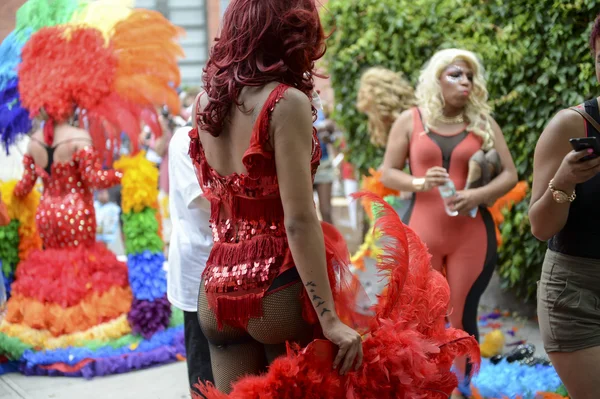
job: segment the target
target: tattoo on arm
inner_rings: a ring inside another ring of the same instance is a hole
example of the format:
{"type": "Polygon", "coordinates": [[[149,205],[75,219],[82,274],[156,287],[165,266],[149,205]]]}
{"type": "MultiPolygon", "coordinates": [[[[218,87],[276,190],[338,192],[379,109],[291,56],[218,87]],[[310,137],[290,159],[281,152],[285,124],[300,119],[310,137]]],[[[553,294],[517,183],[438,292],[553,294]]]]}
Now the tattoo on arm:
{"type": "MultiPolygon", "coordinates": [[[[325,305],[325,301],[323,301],[321,297],[313,293],[316,291],[313,289],[317,287],[317,285],[313,282],[311,281],[305,284],[305,285],[309,291],[309,292],[313,294],[312,299],[315,304],[315,308],[318,308],[324,305],[325,305]]],[[[330,310],[325,307],[324,306],[320,313],[320,316],[323,317],[326,313],[331,312],[330,310]]]]}

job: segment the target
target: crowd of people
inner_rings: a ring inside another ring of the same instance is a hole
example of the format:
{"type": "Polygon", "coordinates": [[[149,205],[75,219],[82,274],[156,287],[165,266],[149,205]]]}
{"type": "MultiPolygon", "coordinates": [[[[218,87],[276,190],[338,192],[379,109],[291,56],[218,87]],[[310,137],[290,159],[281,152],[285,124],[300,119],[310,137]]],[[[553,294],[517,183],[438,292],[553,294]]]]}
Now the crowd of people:
{"type": "MultiPolygon", "coordinates": [[[[1,103],[0,135],[9,151],[23,152],[22,168],[11,166],[21,176],[11,195],[22,202],[42,181],[41,198],[35,216],[41,244],[19,262],[0,333],[5,342],[19,340],[34,352],[80,346],[106,323],[125,322],[119,336],[143,331],[148,340],[168,328],[169,319],[152,328],[138,326],[132,309],[141,303],[155,313],[162,301],[141,296],[127,265],[115,256],[117,242],[123,240],[122,171],[113,169],[114,161],[143,149],[159,176],[156,182],[160,196],[169,198],[161,219],[167,264],[166,299],[183,313],[183,333],[190,390],[193,398],[422,397],[433,398],[470,397],[470,382],[479,364],[477,307],[497,264],[496,226],[488,208],[517,185],[517,171],[502,130],[493,117],[486,86],[484,61],[467,49],[442,49],[425,62],[414,90],[401,73],[376,66],[366,71],[359,83],[357,109],[367,115],[372,144],[386,149],[379,171],[382,185],[406,198],[409,205],[401,218],[381,199],[361,193],[379,205],[381,239],[388,242],[377,266],[387,279],[375,305],[368,308],[360,282],[351,272],[346,241],[334,225],[332,198],[334,182],[344,180],[347,197],[357,191],[357,175],[349,159],[343,160],[344,137],[331,118],[331,104],[322,104],[315,90],[316,62],[326,53],[325,36],[314,0],[233,0],[225,13],[219,39],[215,42],[203,73],[202,88],[176,91],[171,83],[179,81],[177,28],[152,12],[127,10],[124,18],[111,24],[114,46],[105,47],[102,28],[57,22],[33,29],[26,20],[17,21],[17,34],[26,37],[7,76],[0,75],[1,103]],[[137,32],[139,20],[150,20],[161,34],[155,39],[166,49],[162,68],[128,72],[127,51],[141,64],[155,65],[158,59],[148,51],[156,44],[137,32]],[[64,58],[39,50],[48,43],[74,66],[87,62],[88,52],[113,69],[95,67],[84,73],[64,66],[64,58]],[[152,89],[125,83],[144,74],[152,89]],[[121,48],[123,37],[137,40],[121,48]]],[[[596,98],[558,112],[542,133],[536,147],[529,219],[534,236],[549,243],[538,288],[538,315],[546,351],[573,399],[591,399],[600,391],[597,268],[600,256],[595,249],[594,203],[600,182],[600,109],[596,98]]],[[[589,40],[600,82],[600,17],[595,20],[589,40]]],[[[9,212],[0,195],[0,227],[11,223],[9,212]]],[[[349,206],[351,227],[358,230],[359,218],[355,203],[349,206]]],[[[29,0],[23,8],[33,14],[47,0],[29,0]]]]}

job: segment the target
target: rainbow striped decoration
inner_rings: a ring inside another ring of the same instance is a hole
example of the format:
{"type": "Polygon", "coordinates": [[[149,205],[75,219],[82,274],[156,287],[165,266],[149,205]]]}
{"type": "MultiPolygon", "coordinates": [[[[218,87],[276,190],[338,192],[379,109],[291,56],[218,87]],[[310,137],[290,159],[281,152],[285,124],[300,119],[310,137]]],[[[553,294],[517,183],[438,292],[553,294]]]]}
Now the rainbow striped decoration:
{"type": "MultiPolygon", "coordinates": [[[[54,337],[50,332],[4,322],[0,327],[0,352],[14,362],[0,364],[0,374],[18,369],[26,375],[68,376],[89,378],[126,372],[183,360],[185,353],[182,311],[172,309],[166,301],[166,274],[162,268],[164,260],[162,253],[163,244],[159,234],[159,223],[157,219],[157,188],[158,171],[145,157],[142,152],[133,157],[124,157],[115,164],[124,172],[123,187],[124,230],[128,257],[129,279],[134,296],[129,313],[89,329],[54,337]]],[[[0,184],[3,199],[13,220],[10,225],[0,228],[0,237],[10,237],[10,241],[0,240],[0,259],[11,267],[5,269],[10,273],[14,272],[16,263],[24,257],[33,249],[40,249],[41,244],[35,228],[35,215],[40,195],[35,189],[26,199],[19,200],[12,195],[16,182],[0,184]]]]}
{"type": "Polygon", "coordinates": [[[115,163],[114,167],[124,172],[122,183],[122,210],[123,230],[125,241],[125,248],[128,259],[129,279],[134,298],[128,317],[133,332],[148,338],[157,332],[162,331],[169,325],[171,313],[171,307],[167,299],[166,292],[167,287],[166,274],[163,268],[165,260],[163,253],[164,245],[160,233],[160,221],[161,217],[158,207],[158,169],[146,159],[143,151],[132,157],[123,157],[115,163]]]}
{"type": "Polygon", "coordinates": [[[13,281],[18,263],[26,258],[33,249],[41,249],[42,245],[41,239],[37,233],[37,228],[35,222],[35,212],[39,203],[40,197],[40,193],[36,190],[32,190],[29,195],[22,199],[18,199],[12,195],[17,182],[15,179],[7,182],[0,182],[0,191],[2,195],[3,202],[6,204],[11,222],[5,226],[0,226],[0,259],[7,295],[10,295],[10,285],[13,281]]]}

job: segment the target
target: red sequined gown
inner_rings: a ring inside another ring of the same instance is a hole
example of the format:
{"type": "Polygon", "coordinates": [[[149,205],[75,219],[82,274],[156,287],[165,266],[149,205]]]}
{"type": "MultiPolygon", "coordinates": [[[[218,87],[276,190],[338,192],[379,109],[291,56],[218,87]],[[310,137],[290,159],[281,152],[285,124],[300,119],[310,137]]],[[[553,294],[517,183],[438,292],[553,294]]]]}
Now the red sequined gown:
{"type": "MultiPolygon", "coordinates": [[[[200,184],[206,197],[211,203],[211,222],[214,244],[203,275],[209,305],[215,313],[218,322],[244,328],[250,318],[262,317],[262,298],[276,277],[283,272],[295,266],[288,245],[284,224],[284,214],[278,186],[274,154],[269,147],[269,126],[271,115],[277,102],[281,99],[288,87],[280,84],[268,98],[256,122],[249,147],[242,159],[248,173],[221,176],[208,164],[196,128],[191,131],[190,154],[194,162],[200,184]]],[[[323,224],[323,228],[331,277],[348,263],[348,252],[342,236],[332,226],[323,224]],[[333,266],[333,259],[338,259],[336,271],[333,266]]],[[[313,179],[322,153],[314,131],[311,167],[313,179]]],[[[311,305],[304,294],[305,318],[312,324],[318,320],[311,305]]],[[[338,291],[334,285],[334,295],[338,291]]]]}
{"type": "MultiPolygon", "coordinates": [[[[331,367],[336,350],[332,342],[316,339],[306,349],[292,348],[287,355],[274,360],[265,375],[243,377],[233,384],[233,391],[227,396],[210,384],[197,386],[206,399],[364,399],[371,398],[388,399],[447,398],[459,382],[450,369],[456,356],[469,355],[477,365],[479,358],[478,343],[462,331],[444,328],[450,293],[445,277],[431,268],[430,257],[425,246],[413,232],[402,224],[396,212],[380,198],[372,197],[371,201],[378,202],[384,211],[379,225],[386,238],[386,255],[380,259],[379,267],[389,278],[388,286],[369,316],[356,313],[361,288],[346,276],[348,260],[344,240],[332,226],[323,224],[329,276],[337,311],[346,323],[365,333],[363,345],[364,360],[360,369],[342,377],[331,367]]],[[[271,114],[288,87],[280,84],[271,94],[258,118],[249,147],[242,159],[248,173],[221,176],[208,164],[196,128],[191,131],[190,155],[194,161],[200,183],[207,198],[211,201],[213,233],[215,243],[203,275],[209,304],[215,313],[219,322],[241,327],[246,326],[249,318],[260,317],[262,297],[277,275],[294,265],[288,246],[283,223],[283,211],[276,175],[274,153],[269,147],[269,125],[271,114]]],[[[312,169],[313,177],[320,158],[320,149],[316,135],[313,139],[312,169]]],[[[311,324],[319,322],[304,294],[305,317],[311,324]]],[[[202,398],[193,392],[193,398],[202,398]]]]}
{"type": "MultiPolygon", "coordinates": [[[[39,176],[43,182],[43,192],[36,215],[36,223],[43,242],[43,249],[34,252],[18,265],[6,316],[0,331],[16,338],[23,338],[22,335],[36,336],[49,335],[56,337],[88,330],[98,325],[126,314],[131,304],[131,296],[126,265],[118,260],[103,244],[96,242],[96,224],[93,197],[94,190],[107,188],[120,182],[120,174],[113,170],[102,170],[98,155],[90,146],[74,153],[70,162],[60,163],[56,162],[52,165],[50,174],[35,164],[30,154],[24,157],[25,173],[15,189],[16,197],[22,197],[31,192],[39,176]],[[6,327],[19,324],[19,329],[6,327]]],[[[23,342],[32,342],[29,338],[23,342]]]]}

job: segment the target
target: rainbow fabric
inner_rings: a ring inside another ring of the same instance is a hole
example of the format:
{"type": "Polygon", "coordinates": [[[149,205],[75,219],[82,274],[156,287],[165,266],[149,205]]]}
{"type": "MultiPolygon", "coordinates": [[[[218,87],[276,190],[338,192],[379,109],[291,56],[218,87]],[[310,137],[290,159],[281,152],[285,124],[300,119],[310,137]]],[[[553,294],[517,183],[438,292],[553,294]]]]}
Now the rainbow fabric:
{"type": "MultiPolygon", "coordinates": [[[[110,165],[122,132],[126,133],[134,147],[133,156],[122,158],[116,166],[123,171],[123,215],[129,283],[129,287],[113,286],[102,296],[90,295],[77,306],[79,313],[64,310],[56,304],[43,304],[34,298],[18,301],[15,294],[11,303],[39,310],[38,314],[69,324],[66,333],[34,328],[27,324],[11,324],[5,319],[0,326],[0,354],[15,362],[23,373],[30,375],[62,375],[90,377],[124,372],[183,359],[184,353],[182,312],[172,310],[166,299],[166,278],[158,212],[158,172],[136,148],[142,126],[146,125],[158,136],[162,133],[156,109],[165,105],[173,112],[178,112],[180,104],[175,88],[180,84],[180,72],[176,60],[184,55],[176,39],[183,33],[158,12],[133,8],[133,0],[28,0],[17,12],[15,29],[0,45],[0,142],[7,149],[21,136],[31,132],[35,116],[44,116],[48,127],[77,115],[80,126],[89,132],[96,150],[100,151],[104,165],[110,165]],[[92,325],[81,315],[95,312],[106,322],[92,325]]],[[[16,182],[3,182],[0,187],[12,220],[8,226],[0,227],[0,259],[5,280],[10,284],[20,261],[26,259],[32,250],[41,249],[41,241],[36,231],[35,216],[41,194],[35,189],[21,201],[12,195],[16,182]]],[[[102,262],[93,251],[80,251],[80,262],[102,262]]],[[[52,129],[44,129],[45,141],[51,142],[52,129]]],[[[0,366],[0,373],[12,369],[0,366]]]]}
{"type": "MultiPolygon", "coordinates": [[[[180,360],[185,357],[183,330],[183,314],[179,311],[171,308],[166,299],[166,274],[163,268],[162,241],[159,235],[157,190],[158,170],[146,159],[144,153],[140,152],[135,156],[122,158],[114,165],[123,171],[122,188],[123,227],[128,258],[129,279],[134,298],[132,302],[123,305],[130,309],[128,314],[88,329],[74,333],[55,337],[50,332],[4,322],[0,327],[0,347],[8,359],[16,360],[21,371],[27,375],[78,376],[87,378],[125,372],[180,360]]],[[[32,243],[40,243],[35,228],[34,217],[40,194],[34,190],[24,200],[19,200],[11,194],[16,182],[12,181],[0,185],[3,199],[8,199],[7,205],[12,221],[8,226],[0,227],[0,237],[11,238],[0,243],[0,259],[4,265],[12,265],[3,269],[5,276],[11,276],[20,256],[27,256],[32,243]]],[[[7,371],[15,371],[10,368],[3,368],[7,371]]]]}
{"type": "Polygon", "coordinates": [[[160,236],[160,223],[161,217],[158,207],[158,170],[146,157],[143,151],[132,157],[124,157],[115,163],[114,167],[125,172],[122,181],[122,207],[123,229],[128,260],[129,280],[133,295],[133,302],[128,316],[133,332],[149,337],[168,326],[171,313],[171,308],[166,295],[167,284],[166,275],[163,266],[165,259],[163,253],[163,242],[160,236]]]}
{"type": "Polygon", "coordinates": [[[41,249],[42,243],[40,238],[37,233],[37,228],[35,222],[35,212],[39,203],[40,195],[38,191],[34,190],[27,196],[23,199],[18,199],[12,195],[17,182],[15,181],[9,181],[7,182],[0,182],[0,190],[3,200],[6,203],[11,221],[7,226],[0,226],[0,260],[7,294],[10,294],[10,285],[13,280],[15,272],[18,262],[25,259],[33,249],[41,249]]]}

